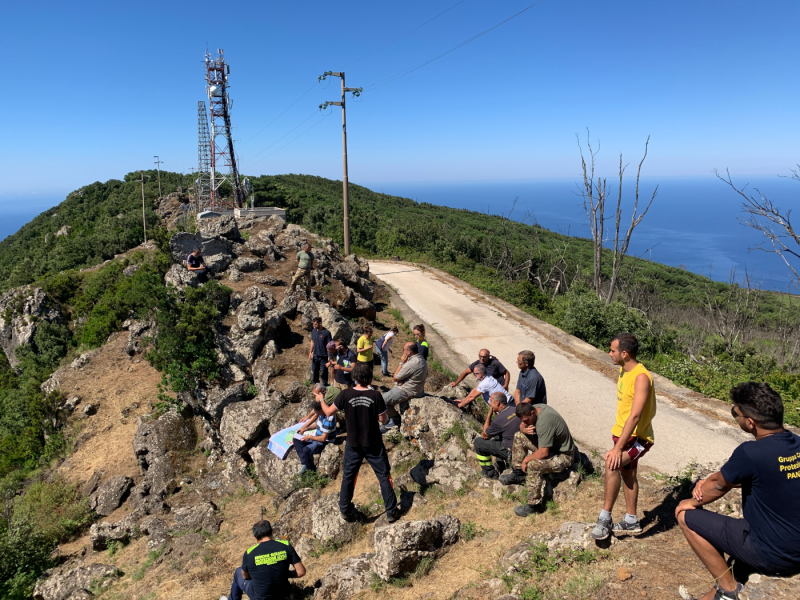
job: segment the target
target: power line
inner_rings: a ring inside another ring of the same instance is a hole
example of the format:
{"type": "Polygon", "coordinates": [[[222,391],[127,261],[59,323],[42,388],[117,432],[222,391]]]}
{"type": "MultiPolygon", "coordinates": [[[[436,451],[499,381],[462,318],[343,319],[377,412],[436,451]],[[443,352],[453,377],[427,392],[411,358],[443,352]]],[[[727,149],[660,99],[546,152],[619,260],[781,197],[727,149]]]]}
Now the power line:
{"type": "Polygon", "coordinates": [[[368,89],[374,89],[411,73],[441,58],[466,45],[488,33],[545,1],[546,0],[540,0],[487,29],[463,41],[438,55],[415,66],[395,74],[383,80],[368,86],[368,89]]]}
{"type": "Polygon", "coordinates": [[[294,106],[314,88],[318,83],[317,81],[309,88],[299,97],[286,109],[281,113],[272,121],[246,141],[240,144],[239,143],[239,147],[247,143],[259,135],[273,124],[282,116],[287,112],[294,106]]]}
{"type": "Polygon", "coordinates": [[[319,113],[317,109],[306,118],[297,125],[282,136],[276,140],[271,144],[256,154],[250,159],[249,158],[248,164],[252,164],[253,159],[254,159],[284,138],[301,126],[304,123],[310,119],[316,114],[319,113]]]}
{"type": "Polygon", "coordinates": [[[398,37],[377,49],[370,52],[344,65],[345,68],[383,49],[416,31],[422,27],[460,5],[467,0],[460,0],[460,1],[420,25],[398,37]]]}
{"type": "Polygon", "coordinates": [[[286,147],[304,135],[309,131],[317,126],[332,114],[330,113],[321,118],[321,119],[305,130],[299,134],[294,138],[285,144],[268,155],[249,165],[248,168],[270,157],[279,152],[286,147]]]}

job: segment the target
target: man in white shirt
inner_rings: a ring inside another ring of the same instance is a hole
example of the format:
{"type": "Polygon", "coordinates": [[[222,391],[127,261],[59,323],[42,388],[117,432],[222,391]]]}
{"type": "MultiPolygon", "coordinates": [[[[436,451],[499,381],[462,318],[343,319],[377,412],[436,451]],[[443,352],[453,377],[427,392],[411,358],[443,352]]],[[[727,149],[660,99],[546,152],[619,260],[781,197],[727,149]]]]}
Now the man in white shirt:
{"type": "Polygon", "coordinates": [[[513,402],[513,398],[503,386],[494,378],[486,375],[486,367],[482,364],[477,364],[473,369],[473,374],[478,382],[478,386],[474,389],[462,400],[458,402],[457,407],[462,408],[477,398],[482,395],[488,406],[490,403],[490,398],[493,393],[499,392],[503,394],[506,398],[507,403],[513,402]]]}

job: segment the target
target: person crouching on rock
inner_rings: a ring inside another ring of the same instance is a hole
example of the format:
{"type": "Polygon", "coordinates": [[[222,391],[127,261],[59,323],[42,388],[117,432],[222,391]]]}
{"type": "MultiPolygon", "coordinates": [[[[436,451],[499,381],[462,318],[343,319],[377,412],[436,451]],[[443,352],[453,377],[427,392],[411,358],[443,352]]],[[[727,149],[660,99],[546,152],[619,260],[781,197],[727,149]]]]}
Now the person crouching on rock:
{"type": "Polygon", "coordinates": [[[251,600],[282,600],[291,596],[288,579],[304,577],[306,570],[294,548],[286,540],[272,540],[272,526],[267,520],[261,520],[253,525],[252,531],[257,543],[244,553],[241,566],[235,570],[229,598],[222,596],[219,600],[241,600],[243,592],[251,600]],[[292,565],[294,570],[289,569],[292,565]]]}
{"type": "Polygon", "coordinates": [[[391,523],[397,520],[400,516],[390,474],[390,465],[379,427],[379,422],[386,422],[386,406],[381,393],[369,387],[372,381],[372,366],[365,363],[358,363],[352,373],[356,387],[342,391],[337,397],[332,405],[323,405],[322,409],[326,416],[332,416],[338,410],[344,411],[347,434],[342,467],[342,480],[339,501],[339,509],[344,519],[349,522],[360,521],[363,515],[356,509],[352,502],[357,474],[364,460],[369,463],[378,480],[386,512],[387,521],[391,523]]]}
{"type": "Polygon", "coordinates": [[[521,421],[520,431],[515,433],[512,450],[512,473],[500,476],[500,482],[506,485],[525,483],[527,488],[527,504],[516,507],[514,511],[516,515],[523,517],[543,510],[544,475],[550,473],[559,473],[569,468],[575,460],[577,449],[565,420],[555,409],[544,404],[534,404],[523,402],[516,406],[516,415],[521,421]]]}
{"type": "Polygon", "coordinates": [[[498,479],[499,475],[505,471],[511,459],[514,436],[519,433],[521,423],[515,412],[516,408],[513,403],[509,404],[507,395],[502,391],[491,394],[489,405],[490,408],[480,437],[476,437],[473,443],[477,459],[482,469],[482,476],[492,479],[498,479]],[[496,457],[495,465],[492,464],[492,456],[496,457]]]}
{"type": "Polygon", "coordinates": [[[205,264],[202,255],[202,251],[200,247],[195,247],[187,257],[186,262],[187,270],[192,273],[196,274],[198,283],[204,283],[208,281],[208,268],[205,264]]]}
{"type": "Polygon", "coordinates": [[[335,414],[329,417],[323,413],[322,404],[318,399],[313,404],[314,416],[308,419],[297,432],[301,439],[293,438],[293,445],[302,464],[300,474],[308,470],[316,471],[313,455],[322,453],[327,444],[331,443],[336,438],[337,422],[335,414]],[[315,433],[311,436],[305,432],[316,425],[315,433]]]}

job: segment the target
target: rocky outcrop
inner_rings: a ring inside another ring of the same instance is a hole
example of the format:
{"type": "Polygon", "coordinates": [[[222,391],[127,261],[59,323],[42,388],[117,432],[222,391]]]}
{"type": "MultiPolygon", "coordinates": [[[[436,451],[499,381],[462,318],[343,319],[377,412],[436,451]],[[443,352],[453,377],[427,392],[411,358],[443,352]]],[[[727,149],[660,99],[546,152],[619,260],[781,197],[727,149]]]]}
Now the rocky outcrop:
{"type": "Polygon", "coordinates": [[[464,460],[477,434],[473,426],[476,422],[452,404],[438,397],[427,396],[410,400],[410,408],[404,413],[400,430],[402,435],[408,439],[429,459],[445,458],[464,460]]]}
{"type": "Polygon", "coordinates": [[[207,236],[201,232],[194,234],[180,232],[172,236],[169,244],[173,259],[181,266],[185,265],[187,257],[196,247],[200,247],[206,264],[213,273],[220,273],[229,267],[234,258],[233,243],[224,237],[207,236]]]}
{"type": "Polygon", "coordinates": [[[314,600],[344,600],[350,598],[368,587],[371,582],[372,562],[375,557],[375,553],[365,553],[360,555],[345,558],[342,562],[331,566],[321,580],[319,588],[315,591],[314,600]]]}
{"type": "Polygon", "coordinates": [[[111,541],[125,543],[130,539],[137,537],[140,532],[137,526],[138,521],[143,515],[138,511],[134,511],[119,521],[113,523],[109,522],[105,522],[95,523],[91,525],[89,533],[91,546],[93,550],[98,551],[106,549],[111,541]]]}
{"type": "Polygon", "coordinates": [[[138,527],[140,531],[148,536],[148,543],[147,545],[148,551],[156,551],[165,548],[169,543],[169,527],[165,521],[155,516],[147,516],[138,523],[138,527]]]}
{"type": "Polygon", "coordinates": [[[377,313],[376,307],[351,288],[347,287],[343,287],[342,296],[336,303],[336,307],[341,313],[350,317],[362,317],[371,321],[375,320],[377,313]]]}
{"type": "Polygon", "coordinates": [[[13,289],[0,296],[0,345],[5,353],[9,363],[13,368],[20,364],[15,352],[17,347],[24,344],[34,344],[34,337],[40,323],[44,322],[57,323],[62,323],[62,315],[57,306],[43,289],[26,286],[13,289]]]}
{"type": "Polygon", "coordinates": [[[336,478],[340,471],[343,459],[343,445],[331,443],[325,447],[320,455],[315,455],[316,460],[318,457],[317,468],[318,473],[327,477],[332,480],[336,478]]]}
{"type": "Polygon", "coordinates": [[[326,543],[343,544],[351,541],[355,538],[360,524],[356,522],[351,523],[344,520],[338,507],[339,492],[322,497],[313,504],[311,512],[312,518],[312,524],[311,533],[318,541],[326,543]]]}
{"type": "Polygon", "coordinates": [[[262,259],[255,257],[241,257],[235,260],[235,265],[238,270],[244,273],[262,271],[267,267],[262,259]]]}
{"type": "Polygon", "coordinates": [[[197,221],[197,232],[207,238],[223,238],[235,242],[242,242],[243,240],[235,219],[230,216],[225,215],[218,217],[199,219],[197,221]]]}
{"type": "Polygon", "coordinates": [[[195,431],[189,422],[173,409],[153,422],[147,422],[140,418],[139,426],[133,440],[133,450],[145,476],[142,483],[146,488],[149,494],[162,499],[174,490],[176,483],[177,467],[181,462],[182,454],[193,450],[196,440],[195,431]]]}
{"type": "Polygon", "coordinates": [[[374,535],[375,547],[375,556],[372,563],[375,573],[385,581],[413,572],[424,558],[437,558],[443,555],[459,538],[460,523],[458,519],[449,515],[444,515],[434,519],[423,521],[400,522],[380,528],[376,528],[374,535]]]}
{"type": "Polygon", "coordinates": [[[187,531],[197,533],[201,531],[205,531],[213,535],[219,532],[219,529],[222,519],[218,514],[216,506],[210,502],[204,502],[191,507],[175,509],[173,513],[175,520],[175,525],[172,529],[173,532],[183,532],[187,531]]]}
{"type": "Polygon", "coordinates": [[[182,291],[187,287],[197,287],[199,283],[197,272],[189,271],[184,264],[173,264],[167,272],[164,277],[165,284],[182,291]]]}
{"type": "Polygon", "coordinates": [[[278,391],[271,393],[261,393],[250,401],[234,403],[224,408],[220,426],[220,435],[224,451],[229,454],[246,454],[262,433],[267,430],[270,420],[284,407],[286,400],[278,391]]]}
{"type": "Polygon", "coordinates": [[[268,449],[269,439],[264,439],[248,452],[254,464],[257,477],[264,488],[274,491],[279,496],[285,498],[294,490],[293,483],[294,476],[300,471],[301,464],[294,451],[290,451],[285,460],[280,459],[268,449]]]}
{"type": "Polygon", "coordinates": [[[115,580],[120,574],[116,567],[100,563],[93,563],[85,566],[81,560],[77,564],[63,565],[46,571],[36,584],[33,593],[34,600],[74,600],[85,597],[81,593],[88,594],[88,597],[93,597],[92,588],[103,590],[115,580]]]}
{"type": "Polygon", "coordinates": [[[133,487],[133,479],[122,475],[118,475],[108,480],[99,486],[95,492],[89,497],[89,507],[95,511],[99,516],[108,516],[121,505],[130,489],[133,487]]]}
{"type": "Polygon", "coordinates": [[[298,306],[298,310],[304,314],[309,320],[318,315],[322,319],[323,327],[329,330],[333,339],[344,339],[348,344],[352,336],[352,330],[347,320],[337,310],[322,302],[301,302],[298,306]],[[308,310],[313,308],[313,311],[308,310]]]}
{"type": "Polygon", "coordinates": [[[260,288],[257,286],[251,286],[244,293],[240,304],[236,312],[237,323],[242,330],[247,332],[260,331],[264,328],[265,322],[265,314],[275,307],[275,299],[270,290],[260,288]]]}
{"type": "Polygon", "coordinates": [[[476,477],[476,469],[461,460],[424,460],[417,464],[410,472],[411,476],[415,482],[424,487],[436,485],[451,493],[459,492],[465,485],[467,481],[476,477]]]}
{"type": "Polygon", "coordinates": [[[143,351],[146,341],[144,338],[154,338],[157,334],[154,320],[142,320],[132,322],[128,328],[129,335],[125,350],[128,355],[132,356],[143,351]]]}

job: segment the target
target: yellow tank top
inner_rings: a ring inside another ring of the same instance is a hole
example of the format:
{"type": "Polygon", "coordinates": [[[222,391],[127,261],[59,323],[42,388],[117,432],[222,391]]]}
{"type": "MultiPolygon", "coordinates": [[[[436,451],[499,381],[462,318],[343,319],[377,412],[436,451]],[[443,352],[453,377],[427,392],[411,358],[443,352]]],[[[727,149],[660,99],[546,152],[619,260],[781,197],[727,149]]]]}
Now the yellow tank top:
{"type": "Polygon", "coordinates": [[[638,375],[644,373],[650,381],[650,391],[642,413],[641,418],[633,432],[632,435],[654,442],[654,434],[652,426],[652,420],[656,413],[656,399],[652,375],[645,367],[640,363],[627,374],[621,366],[617,389],[617,407],[616,422],[612,430],[612,434],[618,437],[622,434],[624,426],[631,412],[635,388],[635,381],[638,375]]]}

